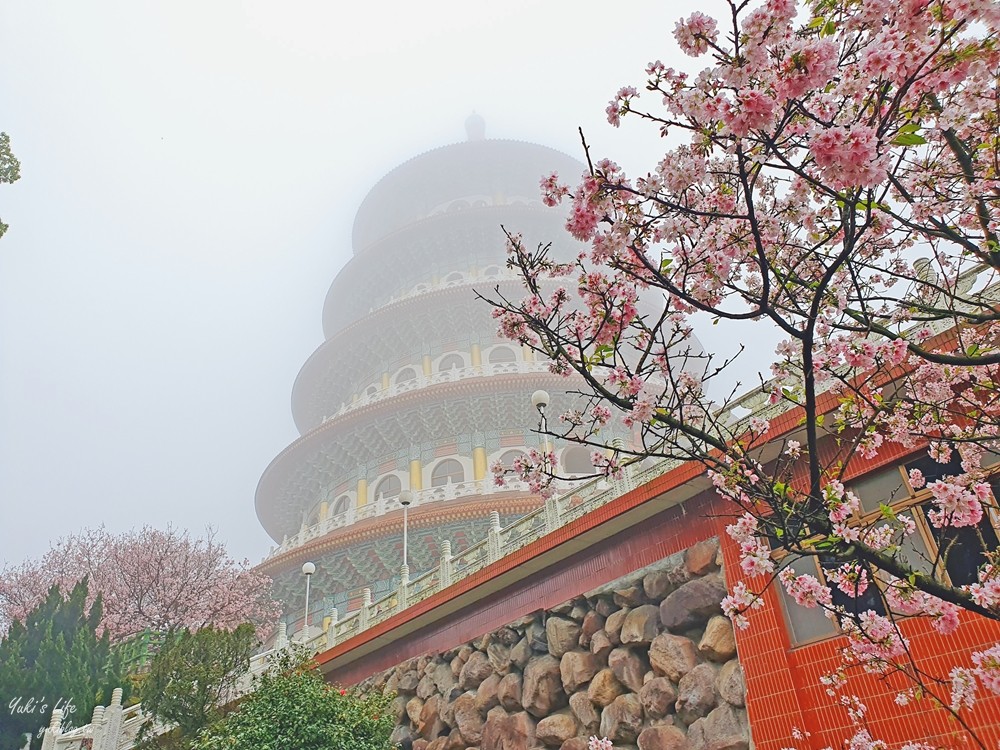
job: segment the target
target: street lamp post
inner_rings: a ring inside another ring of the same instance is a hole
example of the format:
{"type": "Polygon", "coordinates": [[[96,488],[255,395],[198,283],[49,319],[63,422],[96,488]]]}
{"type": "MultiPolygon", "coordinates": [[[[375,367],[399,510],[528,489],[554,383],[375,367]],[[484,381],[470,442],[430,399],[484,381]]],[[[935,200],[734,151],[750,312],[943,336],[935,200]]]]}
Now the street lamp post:
{"type": "Polygon", "coordinates": [[[531,397],[531,404],[539,412],[539,431],[543,437],[543,450],[546,462],[549,449],[549,442],[547,432],[547,420],[545,411],[550,401],[550,396],[545,390],[536,390],[531,397]]]}
{"type": "Polygon", "coordinates": [[[306,578],[305,605],[304,612],[303,635],[303,641],[308,637],[309,596],[310,598],[310,584],[311,576],[315,573],[316,567],[314,563],[307,562],[303,564],[301,569],[306,578]]]}
{"type": "Polygon", "coordinates": [[[403,490],[399,496],[399,501],[403,508],[403,565],[408,568],[408,506],[412,503],[413,497],[412,492],[408,490],[403,490]]]}

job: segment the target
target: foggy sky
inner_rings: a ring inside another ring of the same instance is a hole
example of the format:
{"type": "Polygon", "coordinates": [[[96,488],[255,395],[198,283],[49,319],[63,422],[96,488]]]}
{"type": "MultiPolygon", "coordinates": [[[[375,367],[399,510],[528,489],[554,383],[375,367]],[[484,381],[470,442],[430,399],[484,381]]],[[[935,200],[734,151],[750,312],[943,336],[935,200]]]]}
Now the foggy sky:
{"type": "Polygon", "coordinates": [[[628,121],[617,131],[604,120],[604,107],[620,85],[642,86],[644,67],[652,58],[691,69],[701,63],[679,55],[671,33],[680,10],[667,3],[625,3],[615,13],[595,2],[310,3],[218,0],[157,2],[6,0],[0,29],[0,123],[22,164],[22,181],[0,188],[0,217],[12,227],[0,243],[0,564],[41,554],[60,535],[102,523],[117,531],[143,525],[217,529],[236,557],[259,561],[271,544],[253,514],[253,490],[267,463],[296,436],[289,408],[291,386],[302,363],[322,341],[320,314],[326,289],[349,255],[352,217],[369,187],[392,167],[423,151],[465,138],[463,121],[474,109],[486,118],[487,136],[534,141],[583,158],[576,129],[583,126],[596,156],[611,155],[627,168],[652,169],[665,149],[652,128],[628,121]]]}

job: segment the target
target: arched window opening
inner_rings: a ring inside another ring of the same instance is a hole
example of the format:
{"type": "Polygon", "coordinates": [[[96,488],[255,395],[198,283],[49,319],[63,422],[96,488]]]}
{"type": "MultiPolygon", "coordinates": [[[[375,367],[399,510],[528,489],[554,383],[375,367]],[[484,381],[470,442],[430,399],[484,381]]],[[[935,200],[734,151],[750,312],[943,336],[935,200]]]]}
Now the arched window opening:
{"type": "Polygon", "coordinates": [[[459,282],[463,280],[464,276],[461,272],[452,272],[445,277],[444,279],[444,283],[459,282]]]}
{"type": "Polygon", "coordinates": [[[453,369],[460,369],[465,367],[465,360],[461,355],[455,354],[448,354],[439,361],[438,367],[438,371],[442,372],[453,369]]]}
{"type": "Polygon", "coordinates": [[[503,346],[499,346],[491,349],[488,356],[488,360],[490,364],[511,363],[516,362],[516,356],[514,352],[510,347],[503,346]]]}
{"type": "Polygon", "coordinates": [[[525,455],[524,451],[516,450],[508,450],[501,455],[499,459],[500,464],[506,469],[512,469],[514,461],[518,458],[525,455]]]}
{"type": "Polygon", "coordinates": [[[365,392],[366,396],[371,397],[378,393],[379,389],[375,384],[368,386],[365,392]]]}
{"type": "Polygon", "coordinates": [[[396,376],[395,381],[397,385],[409,382],[415,380],[417,377],[416,371],[411,367],[407,367],[400,371],[396,376]]]}
{"type": "Polygon", "coordinates": [[[447,459],[438,463],[432,471],[431,478],[431,487],[438,487],[445,486],[449,484],[456,484],[464,481],[464,469],[459,461],[452,459],[447,459]]]}
{"type": "Polygon", "coordinates": [[[594,473],[595,469],[591,461],[590,455],[591,451],[586,447],[578,445],[566,448],[562,453],[561,460],[563,470],[568,474],[590,474],[594,473]]]}
{"type": "Polygon", "coordinates": [[[495,278],[500,275],[500,271],[499,267],[494,265],[495,266],[490,266],[483,270],[483,275],[487,278],[495,278]]]}
{"type": "Polygon", "coordinates": [[[400,479],[394,475],[388,475],[381,480],[376,486],[374,496],[376,499],[381,498],[389,499],[398,497],[402,489],[400,479]]]}
{"type": "Polygon", "coordinates": [[[347,495],[342,495],[334,502],[331,514],[331,516],[338,516],[344,513],[346,513],[350,506],[350,497],[347,495]]]}

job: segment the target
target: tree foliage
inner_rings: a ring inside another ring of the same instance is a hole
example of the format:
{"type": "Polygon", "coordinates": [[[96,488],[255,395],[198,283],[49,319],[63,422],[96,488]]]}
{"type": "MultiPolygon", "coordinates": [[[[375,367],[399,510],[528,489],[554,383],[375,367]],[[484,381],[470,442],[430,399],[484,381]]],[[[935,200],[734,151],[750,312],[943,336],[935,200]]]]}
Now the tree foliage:
{"type": "Polygon", "coordinates": [[[53,585],[39,604],[23,621],[14,622],[0,645],[0,709],[3,713],[0,723],[0,750],[21,750],[26,732],[32,734],[32,748],[40,747],[41,739],[37,732],[48,724],[52,710],[58,707],[64,710],[64,726],[79,726],[89,722],[95,705],[106,703],[115,687],[123,687],[123,667],[112,651],[108,633],[97,635],[102,614],[101,600],[99,596],[88,606],[88,584],[85,578],[76,584],[65,599],[57,585],[53,585]]]}
{"type": "Polygon", "coordinates": [[[164,739],[150,742],[148,746],[188,748],[200,731],[222,718],[227,703],[235,698],[238,681],[246,677],[250,659],[257,644],[254,625],[245,623],[231,631],[206,627],[193,632],[186,630],[167,636],[163,646],[153,659],[148,672],[142,677],[140,693],[144,713],[164,724],[177,727],[164,739]]]}
{"type": "Polygon", "coordinates": [[[194,750],[327,750],[394,750],[389,738],[395,722],[388,705],[390,698],[375,694],[365,695],[326,684],[310,659],[283,652],[272,668],[258,679],[254,690],[245,697],[237,709],[203,733],[193,745],[194,750]]]}
{"type": "Polygon", "coordinates": [[[100,627],[108,631],[114,643],[147,629],[162,632],[185,628],[193,630],[210,625],[230,629],[250,620],[266,631],[278,616],[278,605],[270,598],[271,578],[251,569],[248,561],[235,562],[211,532],[205,538],[192,538],[187,531],[159,530],[148,527],[116,535],[102,526],[64,538],[42,557],[0,571],[0,625],[23,619],[44,595],[46,589],[53,580],[67,589],[86,576],[90,582],[90,602],[100,595],[104,604],[100,627]]]}
{"type": "MultiPolygon", "coordinates": [[[[901,617],[924,616],[941,634],[955,633],[965,612],[1000,620],[1000,550],[990,529],[999,507],[990,486],[1000,442],[1000,241],[1000,100],[1000,6],[988,0],[944,1],[768,0],[760,5],[732,1],[722,22],[697,12],[677,23],[673,36],[683,52],[710,60],[701,71],[675,70],[656,60],[647,67],[646,93],[626,85],[607,106],[611,125],[638,118],[656,127],[672,146],[644,176],[631,177],[610,159],[593,160],[585,143],[589,168],[575,187],[550,174],[540,182],[548,205],[570,202],[567,230],[587,246],[574,263],[559,263],[544,244],[533,250],[518,234],[508,233],[509,265],[522,275],[528,295],[522,300],[492,297],[501,332],[552,359],[552,371],[576,376],[589,403],[563,414],[556,436],[594,447],[594,464],[610,474],[649,456],[702,462],[736,517],[729,531],[740,548],[743,579],[725,604],[737,625],[746,626],[775,579],[801,605],[826,610],[848,637],[847,661],[827,683],[846,701],[845,675],[852,669],[910,680],[899,700],[921,696],[945,707],[962,726],[974,709],[976,690],[1000,694],[1000,644],[978,651],[943,672],[914,662],[901,617]],[[753,341],[764,328],[780,337],[763,390],[767,408],[744,417],[736,393],[712,393],[713,383],[743,363],[703,352],[691,338],[697,319],[728,325],[736,340],[753,341]],[[853,465],[923,449],[924,469],[911,471],[903,488],[926,505],[898,513],[886,497],[877,511],[866,510],[846,482],[853,465]],[[829,569],[825,582],[786,567],[802,557],[819,557],[829,569]],[[910,554],[918,520],[936,541],[928,555],[910,554]],[[947,574],[959,554],[975,562],[969,581],[947,574]],[[631,444],[612,443],[615,426],[635,436],[631,444]],[[576,277],[579,295],[565,288],[576,277]]],[[[551,474],[552,456],[538,455],[516,467],[524,480],[538,484],[551,474]]],[[[862,717],[854,713],[856,747],[873,746],[862,717]]]]}

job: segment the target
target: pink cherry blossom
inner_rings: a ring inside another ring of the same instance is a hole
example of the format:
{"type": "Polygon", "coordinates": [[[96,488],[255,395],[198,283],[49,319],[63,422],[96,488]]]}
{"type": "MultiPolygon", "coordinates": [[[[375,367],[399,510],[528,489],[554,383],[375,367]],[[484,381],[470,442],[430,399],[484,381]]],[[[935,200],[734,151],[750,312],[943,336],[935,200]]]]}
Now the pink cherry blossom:
{"type": "Polygon", "coordinates": [[[707,51],[710,44],[714,44],[718,37],[717,25],[716,20],[696,10],[686,20],[678,21],[675,27],[674,36],[682,50],[693,57],[699,56],[707,51]]]}

